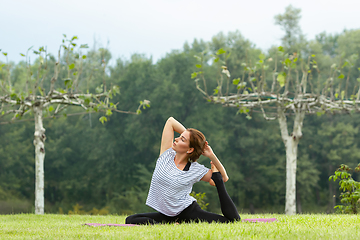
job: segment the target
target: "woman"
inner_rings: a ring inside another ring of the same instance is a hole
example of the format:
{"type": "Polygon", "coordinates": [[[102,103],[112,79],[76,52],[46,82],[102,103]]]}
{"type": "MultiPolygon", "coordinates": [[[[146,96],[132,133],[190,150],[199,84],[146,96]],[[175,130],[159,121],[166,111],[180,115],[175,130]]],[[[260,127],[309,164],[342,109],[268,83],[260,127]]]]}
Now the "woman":
{"type": "Polygon", "coordinates": [[[195,129],[187,129],[174,118],[170,117],[165,124],[162,135],[160,155],[157,161],[153,175],[146,204],[158,212],[137,214],[127,217],[126,224],[148,224],[199,221],[216,222],[233,222],[241,219],[234,204],[226,191],[224,183],[229,179],[225,169],[214,153],[201,132],[195,129]],[[207,182],[216,187],[218,192],[223,216],[202,210],[194,198],[189,195],[191,193],[193,184],[201,180],[207,182]],[[211,159],[211,170],[195,161],[202,155],[211,159]],[[174,131],[182,134],[174,140],[174,131]]]}

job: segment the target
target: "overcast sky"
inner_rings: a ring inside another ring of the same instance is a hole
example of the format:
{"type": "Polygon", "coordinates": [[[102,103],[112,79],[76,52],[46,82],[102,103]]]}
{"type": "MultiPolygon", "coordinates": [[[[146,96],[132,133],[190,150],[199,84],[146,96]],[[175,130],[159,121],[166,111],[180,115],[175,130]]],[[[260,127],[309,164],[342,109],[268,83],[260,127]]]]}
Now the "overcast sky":
{"type": "MultiPolygon", "coordinates": [[[[134,53],[143,53],[148,57],[152,56],[155,61],[174,49],[181,49],[187,40],[190,44],[195,38],[209,41],[216,33],[239,30],[243,36],[264,50],[271,46],[280,44],[280,39],[283,34],[279,26],[274,26],[274,16],[285,12],[285,7],[290,4],[302,10],[301,29],[308,39],[312,39],[321,32],[334,33],[339,33],[346,29],[360,29],[360,0],[304,0],[300,1],[284,0],[246,0],[150,0],[56,0],[0,0],[0,49],[9,53],[9,60],[18,62],[21,58],[19,53],[25,53],[30,46],[38,47],[45,45],[51,53],[55,53],[61,43],[63,32],[69,36],[77,35],[80,43],[87,43],[92,47],[95,39],[103,47],[107,46],[115,59],[119,57],[127,59],[134,53]]],[[[1,56],[0,61],[6,60],[1,56]]]]}

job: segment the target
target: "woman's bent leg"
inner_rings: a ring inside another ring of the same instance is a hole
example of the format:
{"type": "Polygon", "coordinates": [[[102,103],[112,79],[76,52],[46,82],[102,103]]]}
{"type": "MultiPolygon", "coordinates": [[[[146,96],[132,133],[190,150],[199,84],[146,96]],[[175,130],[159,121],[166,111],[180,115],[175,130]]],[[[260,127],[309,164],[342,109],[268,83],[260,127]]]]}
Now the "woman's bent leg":
{"type": "Polygon", "coordinates": [[[155,213],[145,213],[135,214],[128,217],[126,219],[125,223],[128,224],[137,224],[141,225],[146,224],[152,224],[150,225],[161,223],[166,223],[175,222],[174,218],[172,217],[167,216],[158,212],[153,212],[155,213]]]}
{"type": "Polygon", "coordinates": [[[194,201],[191,205],[181,212],[177,217],[177,221],[182,222],[189,222],[193,221],[196,222],[203,221],[211,223],[212,222],[219,222],[223,223],[230,222],[230,220],[225,217],[224,216],[202,210],[200,206],[198,205],[196,201],[194,201]]]}
{"type": "Polygon", "coordinates": [[[214,172],[211,177],[212,179],[215,183],[218,193],[222,212],[225,217],[231,221],[238,221],[241,219],[239,215],[235,205],[230,197],[227,192],[220,172],[214,172]]]}

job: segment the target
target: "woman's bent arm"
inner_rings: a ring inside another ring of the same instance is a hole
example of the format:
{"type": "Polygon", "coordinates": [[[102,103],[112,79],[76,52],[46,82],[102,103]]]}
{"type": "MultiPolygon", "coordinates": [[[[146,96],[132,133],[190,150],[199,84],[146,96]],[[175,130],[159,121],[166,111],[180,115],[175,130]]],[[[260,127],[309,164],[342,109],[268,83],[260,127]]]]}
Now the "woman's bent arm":
{"type": "Polygon", "coordinates": [[[224,167],[223,166],[220,161],[215,154],[212,149],[208,144],[206,141],[204,150],[203,155],[209,158],[222,175],[224,183],[225,182],[227,182],[229,178],[224,167]]]}
{"type": "Polygon", "coordinates": [[[224,183],[225,182],[227,182],[229,178],[224,167],[223,166],[220,161],[214,153],[213,155],[209,157],[213,164],[214,164],[221,174],[223,178],[224,183]]]}
{"type": "Polygon", "coordinates": [[[160,155],[172,146],[174,139],[174,131],[180,134],[184,132],[186,129],[182,124],[172,117],[169,117],[163,129],[161,142],[160,155]]]}

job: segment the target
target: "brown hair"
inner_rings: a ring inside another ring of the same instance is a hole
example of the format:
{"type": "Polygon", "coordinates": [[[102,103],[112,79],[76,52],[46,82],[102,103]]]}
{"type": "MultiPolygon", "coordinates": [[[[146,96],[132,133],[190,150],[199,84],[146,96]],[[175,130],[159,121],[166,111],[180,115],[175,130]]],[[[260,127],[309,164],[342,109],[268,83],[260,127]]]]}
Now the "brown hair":
{"type": "Polygon", "coordinates": [[[204,135],[204,134],[197,130],[192,128],[188,128],[187,131],[189,131],[190,135],[190,145],[188,145],[192,148],[194,148],[194,151],[190,154],[189,155],[190,162],[196,162],[197,159],[202,155],[205,145],[206,139],[204,135]]]}

